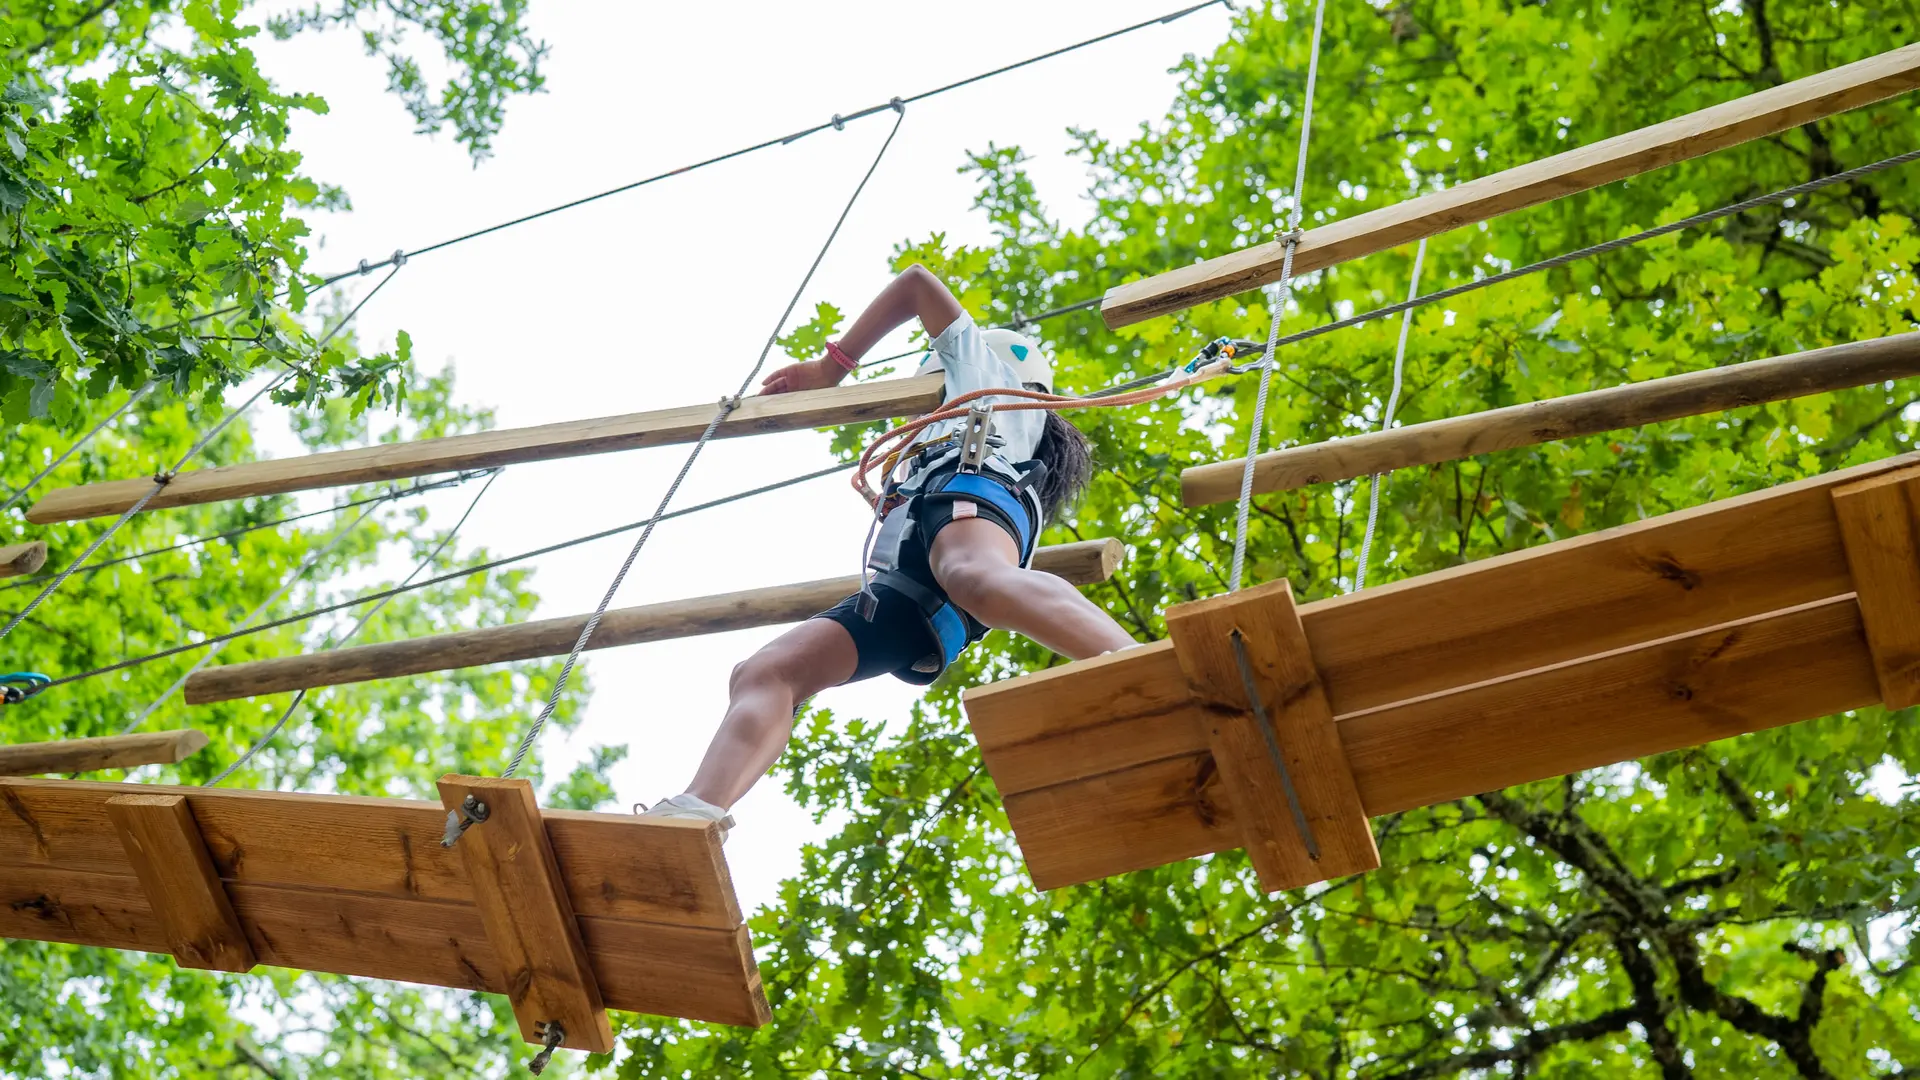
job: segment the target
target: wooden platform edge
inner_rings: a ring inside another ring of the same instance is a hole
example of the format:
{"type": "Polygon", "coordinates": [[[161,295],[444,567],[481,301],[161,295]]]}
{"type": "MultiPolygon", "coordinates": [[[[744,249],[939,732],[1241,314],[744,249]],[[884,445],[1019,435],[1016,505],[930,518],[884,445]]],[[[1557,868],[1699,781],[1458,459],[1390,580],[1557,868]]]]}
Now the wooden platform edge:
{"type": "Polygon", "coordinates": [[[1849,566],[1854,578],[1863,625],[1884,704],[1891,708],[1906,708],[1920,703],[1920,466],[1838,486],[1832,494],[1849,566]]]}
{"type": "MultiPolygon", "coordinates": [[[[1901,94],[1920,85],[1920,42],[1613,137],[1307,231],[1295,247],[1293,273],[1304,274],[1759,138],[1901,94]]],[[[1285,254],[1284,242],[1274,241],[1118,285],[1106,291],[1100,311],[1107,328],[1115,329],[1277,281],[1285,254]]]]}

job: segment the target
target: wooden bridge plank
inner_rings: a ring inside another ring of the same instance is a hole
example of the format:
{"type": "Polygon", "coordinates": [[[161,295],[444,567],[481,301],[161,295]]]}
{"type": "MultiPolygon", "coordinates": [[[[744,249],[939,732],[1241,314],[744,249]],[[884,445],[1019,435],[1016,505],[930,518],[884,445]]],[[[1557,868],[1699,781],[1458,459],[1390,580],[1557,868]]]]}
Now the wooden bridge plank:
{"type": "MultiPolygon", "coordinates": [[[[151,510],[595,454],[690,442],[703,433],[719,405],[706,404],[515,429],[506,429],[186,471],[177,476],[144,507],[151,510]]],[[[941,402],[943,382],[938,374],[858,383],[821,390],[746,398],[714,435],[715,439],[848,424],[929,412],[941,402]]],[[[27,521],[46,523],[120,514],[133,505],[154,486],[151,478],[142,478],[50,490],[26,512],[27,521]]]]}
{"type": "MultiPolygon", "coordinates": [[[[1920,331],[1734,364],[1267,452],[1255,457],[1253,492],[1263,493],[1466,459],[1481,454],[1769,402],[1920,375],[1920,331]]],[[[1245,458],[1186,468],[1181,473],[1183,503],[1191,508],[1238,499],[1245,458]]]]}
{"type": "Polygon", "coordinates": [[[134,871],[161,926],[174,956],[182,967],[246,973],[255,966],[255,956],[214,866],[185,798],[177,794],[122,794],[106,799],[106,809],[134,871]]]}
{"type": "Polygon", "coordinates": [[[1884,704],[1893,709],[1920,704],[1920,503],[1916,503],[1916,484],[1920,484],[1920,468],[1909,468],[1836,487],[1833,497],[1884,704]]]}
{"type": "MultiPolygon", "coordinates": [[[[222,878],[231,885],[253,884],[312,890],[344,890],[408,899],[471,902],[471,889],[460,855],[439,845],[446,812],[437,804],[418,801],[202,788],[165,788],[186,796],[222,878]]],[[[570,900],[577,914],[732,929],[742,922],[712,828],[706,822],[552,810],[545,813],[549,837],[568,882],[570,900]]],[[[0,780],[0,866],[48,866],[131,877],[132,871],[103,806],[108,795],[153,793],[154,786],[26,779],[0,780]]]]}
{"type": "MultiPolygon", "coordinates": [[[[1895,96],[1920,86],[1920,43],[1901,48],[1585,146],[1307,231],[1295,250],[1294,273],[1303,274],[1660,168],[1895,96]]],[[[1107,291],[1100,310],[1107,326],[1113,329],[1256,288],[1279,278],[1285,246],[1277,240],[1116,286],[1107,291]]]]}
{"type": "Polygon", "coordinates": [[[1213,759],[1242,830],[1242,841],[1265,889],[1274,892],[1375,869],[1381,862],[1287,583],[1283,580],[1235,593],[1179,605],[1166,612],[1167,627],[1192,695],[1207,718],[1205,726],[1213,759]],[[1250,702],[1234,639],[1241,641],[1258,702],[1250,702]]]}
{"type": "Polygon", "coordinates": [[[209,738],[198,730],[181,729],[126,735],[71,739],[25,744],[0,745],[0,776],[23,776],[60,772],[84,772],[109,769],[121,769],[150,764],[172,764],[183,760],[206,746],[209,738]]]}
{"type": "MultiPolygon", "coordinates": [[[[1877,685],[1853,597],[1845,596],[1340,719],[1336,725],[1368,815],[1380,815],[1862,707],[1877,700],[1877,685]]],[[[1240,831],[1230,802],[1221,795],[1205,748],[1193,754],[1155,760],[1005,797],[1008,814],[1037,887],[1056,888],[1239,846],[1240,831]]]]}
{"type": "Polygon", "coordinates": [[[47,544],[43,541],[33,541],[0,545],[0,578],[29,575],[41,569],[47,558],[47,544]]]}
{"type": "Polygon", "coordinates": [[[610,1022],[530,782],[525,780],[448,775],[438,781],[443,804],[450,811],[459,809],[467,799],[477,800],[487,808],[485,819],[476,821],[454,845],[468,872],[474,903],[507,983],[507,994],[525,1041],[538,1044],[552,1023],[562,1027],[561,1046],[597,1053],[611,1052],[613,1044],[610,1022]]]}
{"type": "MultiPolygon", "coordinates": [[[[576,642],[588,616],[579,615],[211,667],[192,673],[183,691],[186,702],[194,704],[566,654],[576,642]]],[[[851,576],[610,610],[605,614],[587,648],[591,650],[801,621],[827,608],[859,588],[859,577],[851,576]]],[[[1038,548],[1033,566],[1079,585],[1108,580],[1123,559],[1126,548],[1119,540],[1108,538],[1038,548]]]]}

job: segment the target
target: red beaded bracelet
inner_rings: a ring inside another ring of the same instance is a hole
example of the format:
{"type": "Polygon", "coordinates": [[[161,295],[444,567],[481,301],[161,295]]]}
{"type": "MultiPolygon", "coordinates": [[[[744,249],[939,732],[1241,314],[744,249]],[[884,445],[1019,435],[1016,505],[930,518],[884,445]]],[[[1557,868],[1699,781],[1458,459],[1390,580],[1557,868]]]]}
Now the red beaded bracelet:
{"type": "Polygon", "coordinates": [[[837,342],[829,341],[824,345],[827,355],[846,371],[851,372],[857,368],[857,362],[844,351],[837,342]]]}

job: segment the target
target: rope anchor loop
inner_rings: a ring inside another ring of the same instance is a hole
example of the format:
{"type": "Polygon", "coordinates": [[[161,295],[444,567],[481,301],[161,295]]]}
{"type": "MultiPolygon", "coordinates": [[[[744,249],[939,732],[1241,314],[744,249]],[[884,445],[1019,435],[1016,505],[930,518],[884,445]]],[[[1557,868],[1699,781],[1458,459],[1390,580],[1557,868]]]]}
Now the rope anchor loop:
{"type": "Polygon", "coordinates": [[[528,1061],[527,1068],[533,1075],[540,1075],[549,1063],[554,1052],[565,1039],[565,1032],[561,1023],[548,1021],[536,1023],[536,1033],[542,1037],[542,1048],[533,1058],[528,1061]]]}
{"type": "Polygon", "coordinates": [[[491,811],[486,803],[478,799],[473,794],[468,794],[458,809],[449,810],[444,834],[441,843],[444,848],[452,848],[470,826],[486,821],[491,811]]]}

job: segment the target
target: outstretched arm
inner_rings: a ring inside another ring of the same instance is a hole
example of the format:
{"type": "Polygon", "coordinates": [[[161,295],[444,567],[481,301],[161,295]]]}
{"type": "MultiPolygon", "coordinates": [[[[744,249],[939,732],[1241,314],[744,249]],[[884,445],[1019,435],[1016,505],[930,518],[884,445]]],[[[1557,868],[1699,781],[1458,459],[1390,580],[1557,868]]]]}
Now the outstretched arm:
{"type": "MultiPolygon", "coordinates": [[[[857,363],[882,337],[912,319],[918,318],[929,337],[936,337],[963,314],[963,309],[942,281],[917,262],[901,273],[871,301],[837,343],[843,354],[857,363]]],[[[793,364],[774,371],[763,380],[762,393],[770,394],[837,385],[850,372],[829,356],[814,360],[793,364]]]]}

